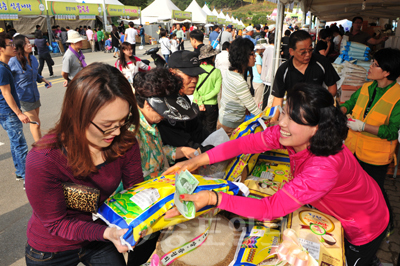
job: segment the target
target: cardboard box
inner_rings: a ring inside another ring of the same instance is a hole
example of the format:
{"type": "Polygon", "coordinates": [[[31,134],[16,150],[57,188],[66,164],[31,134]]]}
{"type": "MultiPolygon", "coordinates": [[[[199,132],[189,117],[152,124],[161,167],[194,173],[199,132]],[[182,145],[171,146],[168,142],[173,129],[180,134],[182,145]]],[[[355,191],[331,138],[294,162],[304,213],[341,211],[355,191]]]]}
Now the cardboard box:
{"type": "Polygon", "coordinates": [[[301,207],[290,215],[288,221],[287,228],[293,229],[296,232],[299,242],[321,266],[331,265],[332,266],[342,266],[346,265],[345,258],[344,235],[343,229],[340,222],[335,218],[329,215],[327,215],[315,209],[305,207],[301,207]]]}
{"type": "Polygon", "coordinates": [[[341,88],[341,92],[340,97],[339,99],[340,103],[344,103],[345,101],[349,100],[352,94],[360,88],[359,86],[342,85],[341,88]]]}

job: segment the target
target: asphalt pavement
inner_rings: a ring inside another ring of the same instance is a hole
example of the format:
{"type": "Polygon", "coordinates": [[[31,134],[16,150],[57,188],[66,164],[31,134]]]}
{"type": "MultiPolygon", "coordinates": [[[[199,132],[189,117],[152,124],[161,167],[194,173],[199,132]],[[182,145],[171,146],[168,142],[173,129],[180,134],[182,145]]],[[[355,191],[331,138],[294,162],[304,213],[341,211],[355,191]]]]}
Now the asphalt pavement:
{"type": "MultiPolygon", "coordinates": [[[[26,234],[27,224],[32,212],[24,190],[22,181],[17,181],[15,177],[15,170],[12,159],[10,149],[10,143],[6,133],[0,126],[0,182],[1,186],[0,199],[0,266],[4,266],[8,265],[19,266],[26,265],[24,257],[24,250],[26,242],[26,234]]],[[[52,82],[53,87],[46,89],[43,84],[39,84],[39,88],[41,104],[39,116],[41,121],[41,127],[43,135],[54,126],[59,117],[62,103],[66,88],[63,85],[64,80],[61,75],[62,61],[62,56],[52,57],[55,63],[54,67],[54,76],[50,78],[48,69],[46,65],[42,73],[45,78],[52,82]]],[[[85,61],[89,64],[95,62],[102,62],[114,65],[116,58],[110,53],[84,51],[85,61]]],[[[29,129],[29,125],[24,125],[24,134],[30,150],[33,140],[29,129]]],[[[136,56],[142,59],[153,60],[148,56],[143,56],[144,50],[137,49],[136,56]]],[[[147,45],[143,48],[148,49],[155,46],[147,45]]],[[[150,66],[154,67],[153,62],[150,66]]]]}

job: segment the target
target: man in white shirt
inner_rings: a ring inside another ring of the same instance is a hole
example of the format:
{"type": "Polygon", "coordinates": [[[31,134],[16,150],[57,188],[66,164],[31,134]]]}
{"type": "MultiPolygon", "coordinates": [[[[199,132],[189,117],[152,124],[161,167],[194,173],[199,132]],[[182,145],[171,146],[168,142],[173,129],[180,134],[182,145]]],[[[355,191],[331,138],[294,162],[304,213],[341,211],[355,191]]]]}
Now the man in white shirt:
{"type": "MultiPolygon", "coordinates": [[[[221,53],[217,54],[215,60],[215,68],[219,69],[221,73],[222,79],[224,80],[226,76],[227,71],[228,71],[230,66],[231,66],[229,59],[229,50],[230,42],[229,42],[225,41],[227,42],[222,43],[222,49],[221,53]]],[[[221,85],[221,89],[218,95],[217,102],[218,100],[218,105],[220,108],[220,103],[222,92],[222,87],[221,85]]]]}
{"type": "Polygon", "coordinates": [[[136,29],[134,29],[134,23],[132,22],[130,22],[128,23],[129,27],[125,32],[124,42],[129,42],[131,45],[133,53],[133,55],[135,55],[136,39],[136,37],[138,34],[136,29]]]}
{"type": "Polygon", "coordinates": [[[92,30],[91,31],[91,26],[88,26],[86,33],[87,38],[91,46],[92,50],[93,53],[95,51],[94,47],[95,49],[95,45],[93,35],[94,34],[92,30]]]}
{"type": "Polygon", "coordinates": [[[215,63],[215,67],[221,71],[222,78],[225,78],[226,71],[228,70],[230,66],[229,57],[229,50],[230,42],[226,42],[222,43],[222,52],[216,55],[215,63]]]}

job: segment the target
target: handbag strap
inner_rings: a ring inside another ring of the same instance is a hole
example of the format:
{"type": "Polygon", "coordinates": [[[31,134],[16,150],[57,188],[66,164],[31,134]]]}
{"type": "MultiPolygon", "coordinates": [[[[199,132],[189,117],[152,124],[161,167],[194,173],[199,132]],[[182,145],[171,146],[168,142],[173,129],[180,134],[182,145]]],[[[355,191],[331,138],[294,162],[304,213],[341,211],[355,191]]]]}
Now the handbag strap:
{"type": "Polygon", "coordinates": [[[167,50],[171,53],[172,53],[170,49],[169,50],[167,46],[166,48],[166,45],[162,42],[161,41],[162,46],[163,44],[166,49],[167,47],[167,50]]]}
{"type": "Polygon", "coordinates": [[[211,74],[216,68],[214,66],[213,68],[208,74],[205,78],[196,89],[198,90],[196,91],[199,91],[201,87],[211,74]]]}

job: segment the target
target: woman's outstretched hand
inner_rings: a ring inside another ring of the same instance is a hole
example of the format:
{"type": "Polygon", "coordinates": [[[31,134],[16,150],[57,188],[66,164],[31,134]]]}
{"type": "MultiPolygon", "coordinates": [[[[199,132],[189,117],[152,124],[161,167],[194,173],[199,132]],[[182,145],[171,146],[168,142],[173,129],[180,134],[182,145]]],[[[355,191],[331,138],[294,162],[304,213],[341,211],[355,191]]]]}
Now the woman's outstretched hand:
{"type": "Polygon", "coordinates": [[[186,161],[178,163],[166,170],[162,175],[166,175],[178,173],[182,171],[187,170],[191,172],[195,170],[201,166],[210,164],[209,163],[209,158],[206,152],[202,154],[186,161]]]}

